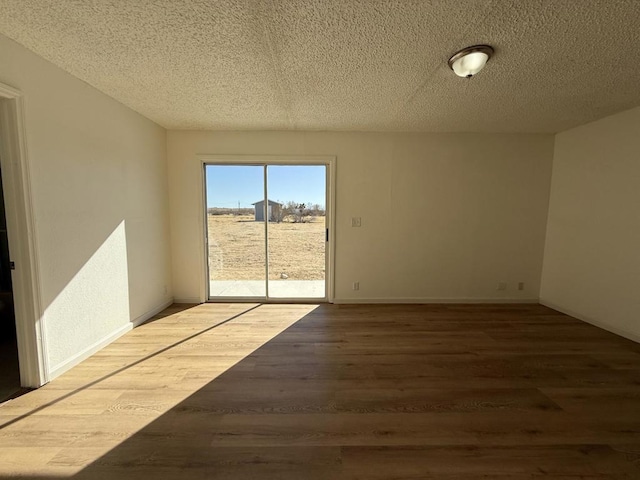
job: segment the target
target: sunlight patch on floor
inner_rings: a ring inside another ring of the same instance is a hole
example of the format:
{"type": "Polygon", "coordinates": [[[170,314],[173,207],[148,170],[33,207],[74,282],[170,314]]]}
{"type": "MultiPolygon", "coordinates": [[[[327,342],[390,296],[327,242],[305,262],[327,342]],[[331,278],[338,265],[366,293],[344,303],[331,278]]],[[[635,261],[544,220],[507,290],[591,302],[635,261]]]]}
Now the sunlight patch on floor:
{"type": "Polygon", "coordinates": [[[75,474],[130,437],[247,357],[315,309],[318,305],[203,304],[153,320],[133,330],[47,385],[0,406],[0,476],[34,475],[67,476],[75,474]]]}

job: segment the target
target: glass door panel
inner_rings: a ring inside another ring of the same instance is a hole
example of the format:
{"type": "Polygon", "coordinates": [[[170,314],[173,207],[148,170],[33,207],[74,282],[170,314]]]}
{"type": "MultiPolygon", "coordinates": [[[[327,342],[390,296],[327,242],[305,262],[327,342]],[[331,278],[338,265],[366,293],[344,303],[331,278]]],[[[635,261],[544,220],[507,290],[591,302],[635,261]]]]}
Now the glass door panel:
{"type": "Polygon", "coordinates": [[[268,214],[268,292],[269,298],[309,299],[326,297],[326,165],[268,165],[267,170],[268,214]]]}
{"type": "Polygon", "coordinates": [[[252,165],[207,165],[205,169],[206,187],[209,297],[266,297],[266,246],[264,214],[264,179],[265,167],[252,165]]]}

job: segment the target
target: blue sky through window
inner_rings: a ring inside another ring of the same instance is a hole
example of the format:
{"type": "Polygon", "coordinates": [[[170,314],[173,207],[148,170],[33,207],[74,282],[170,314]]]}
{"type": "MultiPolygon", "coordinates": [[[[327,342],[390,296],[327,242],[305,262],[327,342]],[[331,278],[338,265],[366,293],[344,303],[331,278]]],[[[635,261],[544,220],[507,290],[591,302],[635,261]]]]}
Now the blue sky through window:
{"type": "MultiPolygon", "coordinates": [[[[263,167],[246,165],[207,165],[206,170],[207,196],[207,207],[242,208],[251,208],[252,204],[264,198],[263,183],[263,167]]],[[[271,200],[282,202],[294,201],[298,203],[317,204],[325,207],[325,166],[314,166],[310,165],[292,166],[274,165],[268,167],[268,195],[271,200]]]]}

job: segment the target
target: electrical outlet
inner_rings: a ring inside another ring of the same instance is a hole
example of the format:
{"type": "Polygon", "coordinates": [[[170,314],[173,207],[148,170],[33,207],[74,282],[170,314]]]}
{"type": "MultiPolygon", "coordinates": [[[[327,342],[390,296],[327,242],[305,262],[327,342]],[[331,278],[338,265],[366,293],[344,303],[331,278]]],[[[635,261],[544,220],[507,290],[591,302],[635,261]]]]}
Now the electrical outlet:
{"type": "Polygon", "coordinates": [[[351,222],[351,226],[354,227],[361,227],[362,223],[361,222],[361,217],[352,217],[351,222]]]}
{"type": "Polygon", "coordinates": [[[359,290],[359,282],[354,282],[353,285],[353,290],[355,291],[359,290]]]}
{"type": "Polygon", "coordinates": [[[525,286],[524,282],[519,282],[518,285],[518,289],[519,291],[523,291],[525,286]]]}
{"type": "Polygon", "coordinates": [[[496,289],[500,291],[503,291],[507,289],[507,283],[505,282],[499,282],[496,289]]]}

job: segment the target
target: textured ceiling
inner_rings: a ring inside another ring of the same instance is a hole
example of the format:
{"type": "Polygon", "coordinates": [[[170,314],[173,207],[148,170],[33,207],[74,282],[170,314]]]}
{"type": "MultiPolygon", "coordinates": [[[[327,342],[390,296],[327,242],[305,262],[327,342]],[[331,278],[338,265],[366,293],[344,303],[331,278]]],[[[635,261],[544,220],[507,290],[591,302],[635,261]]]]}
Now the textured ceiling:
{"type": "Polygon", "coordinates": [[[172,129],[276,129],[386,131],[557,132],[640,104],[640,0],[156,0],[0,0],[0,32],[163,126],[172,129]],[[469,80],[456,77],[447,67],[447,58],[460,48],[479,43],[491,44],[497,52],[484,71],[469,80]]]}

